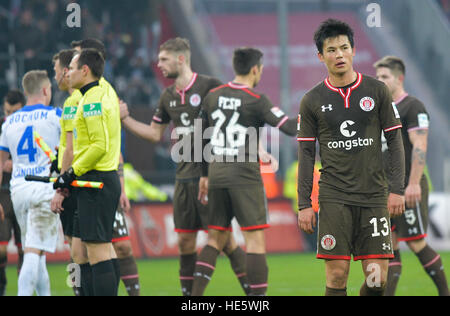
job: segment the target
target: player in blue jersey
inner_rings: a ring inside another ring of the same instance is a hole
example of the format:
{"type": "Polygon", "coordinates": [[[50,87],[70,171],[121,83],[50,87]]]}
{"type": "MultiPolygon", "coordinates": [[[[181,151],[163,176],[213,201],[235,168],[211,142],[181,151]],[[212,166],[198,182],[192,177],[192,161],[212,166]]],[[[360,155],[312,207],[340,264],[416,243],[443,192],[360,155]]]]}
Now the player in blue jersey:
{"type": "Polygon", "coordinates": [[[51,148],[55,148],[59,143],[61,110],[49,106],[52,97],[50,80],[46,71],[30,71],[23,77],[23,86],[27,101],[26,106],[21,110],[8,117],[2,128],[0,143],[0,184],[2,177],[3,164],[11,154],[13,165],[11,180],[11,197],[15,213],[20,226],[24,251],[24,262],[19,276],[18,291],[18,296],[31,296],[36,292],[40,296],[50,296],[50,283],[46,265],[46,252],[53,253],[56,249],[58,234],[58,215],[51,212],[50,205],[54,192],[52,184],[25,181],[25,175],[48,176],[50,171],[49,159],[41,149],[37,147],[32,133],[37,132],[51,148]]]}

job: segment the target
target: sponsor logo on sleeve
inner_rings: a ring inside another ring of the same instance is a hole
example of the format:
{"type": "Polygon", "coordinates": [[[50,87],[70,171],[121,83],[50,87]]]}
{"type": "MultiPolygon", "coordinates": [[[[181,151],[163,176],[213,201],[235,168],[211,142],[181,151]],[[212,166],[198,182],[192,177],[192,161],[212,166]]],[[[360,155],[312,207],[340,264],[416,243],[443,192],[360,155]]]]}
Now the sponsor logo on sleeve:
{"type": "Polygon", "coordinates": [[[399,112],[395,103],[394,101],[392,104],[394,110],[395,116],[398,120],[399,119],[401,118],[399,112]]]}
{"type": "Polygon", "coordinates": [[[66,107],[64,108],[63,117],[64,120],[73,120],[77,111],[77,107],[73,106],[71,107],[66,107]]]}
{"type": "Polygon", "coordinates": [[[427,114],[423,113],[419,114],[418,115],[418,126],[421,128],[429,128],[429,119],[427,114]]]}
{"type": "Polygon", "coordinates": [[[90,117],[101,116],[102,114],[102,108],[101,103],[94,103],[90,104],[87,104],[83,106],[83,116],[86,118],[90,117]]]}

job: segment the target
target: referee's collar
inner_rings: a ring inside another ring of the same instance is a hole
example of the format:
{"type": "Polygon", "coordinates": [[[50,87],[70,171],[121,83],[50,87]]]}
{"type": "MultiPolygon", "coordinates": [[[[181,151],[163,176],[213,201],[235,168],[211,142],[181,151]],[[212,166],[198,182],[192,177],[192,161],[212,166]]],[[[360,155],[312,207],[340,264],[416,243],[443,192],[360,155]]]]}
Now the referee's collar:
{"type": "Polygon", "coordinates": [[[99,86],[99,81],[95,81],[93,82],[88,84],[84,86],[80,89],[80,91],[82,94],[84,96],[88,90],[96,86],[99,86]]]}

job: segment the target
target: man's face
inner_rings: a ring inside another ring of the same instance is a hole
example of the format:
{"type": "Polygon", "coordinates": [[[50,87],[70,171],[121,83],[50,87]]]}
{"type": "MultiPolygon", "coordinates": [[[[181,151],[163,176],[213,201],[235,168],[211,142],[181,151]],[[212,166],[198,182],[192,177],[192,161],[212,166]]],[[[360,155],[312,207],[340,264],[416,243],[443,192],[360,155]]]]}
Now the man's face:
{"type": "Polygon", "coordinates": [[[355,50],[351,46],[349,39],[346,35],[340,35],[333,38],[329,38],[324,41],[323,48],[323,53],[318,54],[320,61],[324,63],[327,68],[329,73],[335,75],[342,75],[346,73],[352,69],[353,59],[355,55],[355,50]]]}
{"type": "Polygon", "coordinates": [[[399,76],[394,75],[391,69],[384,67],[380,67],[376,69],[376,78],[386,84],[392,95],[393,94],[394,94],[401,85],[401,81],[399,76]]]}
{"type": "Polygon", "coordinates": [[[7,117],[19,110],[23,107],[23,104],[19,103],[14,104],[10,105],[6,100],[4,103],[4,108],[3,106],[4,111],[4,115],[7,117]]]}
{"type": "Polygon", "coordinates": [[[179,55],[178,57],[176,53],[166,51],[162,51],[159,53],[158,60],[158,67],[162,73],[164,77],[171,79],[176,79],[179,75],[179,55]]]}
{"type": "Polygon", "coordinates": [[[69,66],[69,70],[67,74],[68,85],[72,88],[75,89],[79,89],[83,87],[84,83],[84,72],[83,68],[78,69],[78,65],[79,55],[76,55],[72,60],[69,66]]]}
{"type": "Polygon", "coordinates": [[[60,59],[56,60],[54,67],[55,76],[54,78],[57,83],[58,87],[61,91],[67,91],[69,87],[68,86],[67,79],[66,74],[67,76],[67,69],[62,68],[60,64],[60,59]]]}

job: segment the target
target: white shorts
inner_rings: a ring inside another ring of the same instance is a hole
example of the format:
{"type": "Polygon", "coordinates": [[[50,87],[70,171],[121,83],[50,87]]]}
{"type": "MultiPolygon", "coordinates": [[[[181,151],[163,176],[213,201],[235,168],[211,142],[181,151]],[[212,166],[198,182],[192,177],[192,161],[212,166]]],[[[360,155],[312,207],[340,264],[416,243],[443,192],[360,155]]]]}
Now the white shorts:
{"type": "Polygon", "coordinates": [[[59,214],[54,214],[51,210],[50,204],[55,192],[51,184],[37,183],[27,183],[26,185],[22,185],[13,189],[11,193],[11,197],[14,209],[21,231],[23,249],[28,248],[38,249],[50,253],[54,253],[56,249],[58,238],[59,218],[59,214]]]}

